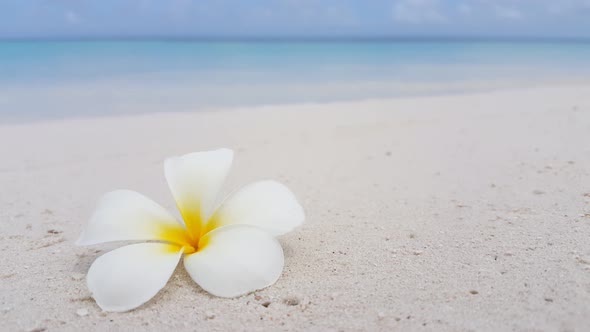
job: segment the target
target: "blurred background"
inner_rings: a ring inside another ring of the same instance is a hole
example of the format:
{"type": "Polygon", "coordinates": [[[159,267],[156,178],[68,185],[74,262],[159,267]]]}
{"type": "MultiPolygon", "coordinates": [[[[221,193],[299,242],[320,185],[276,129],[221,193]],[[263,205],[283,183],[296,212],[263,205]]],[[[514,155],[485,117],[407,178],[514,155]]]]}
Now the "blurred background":
{"type": "Polygon", "coordinates": [[[382,98],[400,96],[465,92],[541,85],[585,83],[590,77],[590,0],[551,1],[547,0],[496,1],[480,0],[341,0],[272,0],[239,1],[73,0],[1,0],[0,5],[0,121],[24,121],[52,118],[195,110],[254,105],[382,98]]]}

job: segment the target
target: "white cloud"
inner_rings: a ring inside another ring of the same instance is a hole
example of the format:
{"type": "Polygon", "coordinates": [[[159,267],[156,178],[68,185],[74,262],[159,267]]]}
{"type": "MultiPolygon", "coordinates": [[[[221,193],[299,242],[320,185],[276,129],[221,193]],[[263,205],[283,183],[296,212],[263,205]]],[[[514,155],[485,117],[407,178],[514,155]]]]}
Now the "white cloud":
{"type": "Polygon", "coordinates": [[[395,21],[415,24],[424,23],[443,23],[448,21],[447,17],[441,13],[438,0],[398,0],[393,5],[393,10],[392,14],[395,21]]]}

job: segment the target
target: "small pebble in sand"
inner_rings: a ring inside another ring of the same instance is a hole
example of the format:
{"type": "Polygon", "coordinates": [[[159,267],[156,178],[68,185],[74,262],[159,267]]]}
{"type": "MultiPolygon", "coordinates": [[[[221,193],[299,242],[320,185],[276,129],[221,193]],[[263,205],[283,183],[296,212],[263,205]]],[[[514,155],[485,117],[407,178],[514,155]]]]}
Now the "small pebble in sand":
{"type": "Polygon", "coordinates": [[[299,304],[300,302],[300,300],[298,298],[294,297],[288,297],[290,298],[285,298],[283,301],[284,304],[291,306],[295,306],[299,304]]]}
{"type": "Polygon", "coordinates": [[[71,277],[72,279],[77,281],[82,280],[85,276],[85,274],[81,273],[75,273],[71,275],[71,277]]]}
{"type": "Polygon", "coordinates": [[[51,229],[47,231],[47,233],[52,234],[59,234],[63,232],[58,230],[52,229],[51,229]]]}
{"type": "Polygon", "coordinates": [[[470,290],[469,292],[470,294],[475,295],[479,294],[479,292],[475,290],[470,290]]]}
{"type": "Polygon", "coordinates": [[[76,311],[76,314],[81,317],[87,316],[89,313],[87,309],[85,308],[81,308],[76,311]]]}
{"type": "Polygon", "coordinates": [[[46,209],[42,211],[42,214],[49,215],[53,215],[53,211],[49,209],[46,209]]]}
{"type": "Polygon", "coordinates": [[[28,330],[30,332],[42,332],[47,330],[47,328],[45,327],[38,327],[28,330]]]}
{"type": "Polygon", "coordinates": [[[423,251],[419,250],[417,250],[412,253],[415,255],[422,255],[423,253],[423,251]]]}
{"type": "Polygon", "coordinates": [[[262,298],[263,297],[259,295],[255,295],[254,299],[257,301],[260,301],[262,298]]]}
{"type": "Polygon", "coordinates": [[[386,316],[384,312],[378,312],[378,313],[377,315],[380,320],[384,319],[386,316]]]}
{"type": "Polygon", "coordinates": [[[545,194],[545,192],[541,190],[534,190],[533,193],[535,195],[541,195],[545,194]]]}
{"type": "Polygon", "coordinates": [[[545,298],[544,300],[547,302],[553,302],[553,299],[551,298],[545,298]]]}
{"type": "Polygon", "coordinates": [[[205,313],[205,317],[208,319],[214,319],[216,317],[215,313],[214,313],[211,311],[206,311],[205,313]]]}
{"type": "Polygon", "coordinates": [[[271,303],[270,301],[265,301],[267,302],[263,302],[262,305],[262,306],[267,308],[268,307],[269,307],[271,303]]]}

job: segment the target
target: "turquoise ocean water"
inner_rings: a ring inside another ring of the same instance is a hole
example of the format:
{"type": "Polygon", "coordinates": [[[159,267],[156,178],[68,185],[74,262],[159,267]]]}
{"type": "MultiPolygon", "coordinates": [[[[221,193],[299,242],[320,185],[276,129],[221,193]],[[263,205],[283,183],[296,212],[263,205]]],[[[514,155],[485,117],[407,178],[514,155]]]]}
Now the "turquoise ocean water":
{"type": "Polygon", "coordinates": [[[463,92],[554,84],[576,84],[590,81],[590,42],[444,41],[380,40],[372,41],[178,41],[0,41],[0,121],[15,121],[37,119],[153,112],[184,111],[248,105],[347,100],[463,92]]]}

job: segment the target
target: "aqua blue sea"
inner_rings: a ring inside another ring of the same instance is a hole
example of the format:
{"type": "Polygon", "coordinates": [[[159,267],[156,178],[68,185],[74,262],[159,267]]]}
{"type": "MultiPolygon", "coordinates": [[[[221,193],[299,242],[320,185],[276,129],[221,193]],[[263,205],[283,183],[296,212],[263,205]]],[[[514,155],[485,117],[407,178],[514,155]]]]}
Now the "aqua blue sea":
{"type": "Polygon", "coordinates": [[[478,41],[417,41],[407,40],[351,41],[281,41],[176,41],[0,41],[0,121],[79,116],[93,116],[151,112],[188,111],[233,106],[302,102],[315,102],[476,91],[553,84],[566,84],[590,81],[590,42],[478,41]]]}

